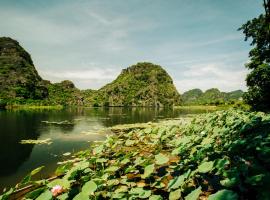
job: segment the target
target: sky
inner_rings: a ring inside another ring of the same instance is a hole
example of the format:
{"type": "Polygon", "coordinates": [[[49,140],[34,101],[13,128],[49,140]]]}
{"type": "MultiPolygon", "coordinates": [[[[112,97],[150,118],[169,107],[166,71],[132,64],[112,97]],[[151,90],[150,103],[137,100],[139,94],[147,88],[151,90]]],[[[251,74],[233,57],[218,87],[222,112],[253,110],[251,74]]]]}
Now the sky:
{"type": "Polygon", "coordinates": [[[239,89],[246,90],[245,78],[248,72],[244,65],[248,60],[248,53],[251,48],[248,42],[245,42],[243,33],[236,30],[248,20],[256,17],[263,12],[262,1],[257,0],[127,0],[22,0],[0,0],[0,36],[6,36],[17,40],[31,55],[36,68],[43,79],[58,82],[69,79],[74,82],[78,89],[97,89],[112,81],[120,74],[121,70],[139,62],[150,62],[160,65],[170,74],[178,91],[182,93],[190,89],[197,88],[204,90],[211,88],[218,88],[222,91],[231,91],[239,89]]]}

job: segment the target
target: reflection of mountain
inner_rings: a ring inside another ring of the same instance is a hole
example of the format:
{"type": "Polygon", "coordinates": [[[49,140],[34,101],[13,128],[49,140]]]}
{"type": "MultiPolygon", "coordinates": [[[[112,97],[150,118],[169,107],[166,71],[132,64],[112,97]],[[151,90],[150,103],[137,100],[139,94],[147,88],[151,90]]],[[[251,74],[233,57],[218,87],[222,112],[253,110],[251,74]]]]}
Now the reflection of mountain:
{"type": "Polygon", "coordinates": [[[77,110],[73,109],[75,110],[63,110],[59,111],[55,110],[49,111],[50,112],[47,116],[46,121],[51,122],[53,122],[50,124],[51,123],[45,124],[44,123],[41,125],[46,126],[52,126],[57,129],[60,129],[63,133],[67,133],[71,132],[74,128],[75,124],[74,117],[75,117],[74,115],[75,113],[78,114],[78,110],[76,109],[77,110]],[[68,123],[58,124],[57,124],[62,122],[66,122],[68,123]],[[58,122],[55,125],[54,122],[58,122]]]}
{"type": "MultiPolygon", "coordinates": [[[[44,111],[41,112],[37,111],[33,112],[23,111],[10,112],[6,111],[0,111],[0,139],[1,143],[0,148],[0,177],[10,175],[16,171],[24,161],[28,159],[31,153],[34,146],[30,144],[24,145],[20,144],[20,141],[24,139],[38,139],[40,135],[42,129],[47,128],[40,122],[44,120],[53,121],[62,121],[67,120],[72,122],[74,118],[73,114],[69,112],[49,111],[48,112],[44,111]]],[[[57,126],[63,133],[67,133],[73,130],[74,126],[73,124],[69,125],[63,125],[57,126]]]]}
{"type": "Polygon", "coordinates": [[[37,139],[39,135],[38,131],[39,120],[32,114],[34,113],[20,112],[9,113],[7,112],[0,112],[0,128],[1,126],[0,135],[0,142],[1,140],[0,150],[1,154],[0,155],[0,176],[6,176],[11,174],[18,169],[21,164],[28,159],[32,151],[33,145],[21,145],[20,142],[23,139],[37,139]]]}
{"type": "Polygon", "coordinates": [[[108,127],[120,124],[141,123],[143,123],[151,121],[155,121],[160,118],[171,118],[178,117],[180,113],[176,110],[170,109],[156,109],[144,107],[139,108],[137,107],[129,108],[115,107],[112,107],[108,108],[101,108],[95,111],[99,114],[102,124],[106,127],[108,127]]]}

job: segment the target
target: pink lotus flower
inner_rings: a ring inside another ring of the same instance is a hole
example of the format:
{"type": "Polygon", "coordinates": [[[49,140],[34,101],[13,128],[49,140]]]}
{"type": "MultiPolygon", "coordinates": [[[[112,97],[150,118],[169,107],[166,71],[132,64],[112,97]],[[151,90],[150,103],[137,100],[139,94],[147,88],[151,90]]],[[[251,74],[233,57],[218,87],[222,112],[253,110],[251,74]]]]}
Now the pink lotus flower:
{"type": "Polygon", "coordinates": [[[62,186],[58,185],[55,185],[51,190],[52,193],[54,197],[57,196],[63,192],[63,190],[62,186]]]}

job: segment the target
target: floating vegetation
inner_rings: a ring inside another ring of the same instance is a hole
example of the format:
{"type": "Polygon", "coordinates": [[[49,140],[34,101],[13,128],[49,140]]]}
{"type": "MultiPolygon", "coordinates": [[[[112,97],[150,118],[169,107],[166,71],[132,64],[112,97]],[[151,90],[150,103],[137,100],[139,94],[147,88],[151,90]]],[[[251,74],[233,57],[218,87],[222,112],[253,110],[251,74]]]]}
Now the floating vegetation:
{"type": "Polygon", "coordinates": [[[90,135],[99,135],[100,133],[96,131],[82,131],[81,134],[90,135]]]}
{"type": "Polygon", "coordinates": [[[33,139],[25,140],[21,140],[20,143],[23,144],[45,144],[49,145],[52,144],[52,139],[50,138],[46,138],[48,139],[38,140],[31,140],[33,139]]]}
{"type": "Polygon", "coordinates": [[[126,124],[122,124],[114,126],[110,128],[112,132],[116,133],[121,132],[126,132],[130,131],[134,129],[139,129],[150,128],[157,125],[157,124],[150,122],[146,123],[142,123],[126,124]]]}
{"type": "Polygon", "coordinates": [[[50,121],[40,121],[43,123],[55,125],[74,125],[74,122],[71,122],[67,120],[58,122],[50,121]]]}
{"type": "MultiPolygon", "coordinates": [[[[270,116],[262,113],[253,113],[230,110],[201,115],[195,118],[188,123],[170,124],[149,124],[145,128],[135,126],[127,132],[121,131],[114,135],[108,136],[105,142],[94,144],[89,150],[78,152],[72,160],[62,162],[57,171],[57,175],[62,174],[62,177],[50,182],[39,182],[41,187],[26,194],[25,199],[40,199],[45,196],[56,199],[149,199],[153,200],[164,199],[174,200],[179,199],[191,200],[202,199],[216,200],[225,199],[269,199],[270,193],[270,116]],[[60,192],[55,195],[53,188],[60,192]]],[[[10,196],[7,192],[5,197],[10,196]]]]}
{"type": "Polygon", "coordinates": [[[70,156],[72,154],[69,152],[67,152],[62,155],[64,156],[70,156]]]}

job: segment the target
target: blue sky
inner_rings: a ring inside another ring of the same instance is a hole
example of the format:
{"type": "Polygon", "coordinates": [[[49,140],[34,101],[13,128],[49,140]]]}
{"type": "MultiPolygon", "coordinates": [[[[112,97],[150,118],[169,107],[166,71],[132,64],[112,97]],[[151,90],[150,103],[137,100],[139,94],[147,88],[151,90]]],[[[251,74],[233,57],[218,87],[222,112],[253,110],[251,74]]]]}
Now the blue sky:
{"type": "Polygon", "coordinates": [[[0,36],[8,36],[17,40],[31,55],[39,74],[45,79],[55,82],[67,79],[72,80],[78,88],[83,89],[89,88],[97,89],[116,78],[122,69],[142,61],[152,62],[163,66],[172,77],[176,86],[180,93],[193,88],[200,88],[204,90],[209,88],[216,87],[223,91],[230,91],[238,89],[246,90],[245,79],[247,72],[243,64],[248,61],[249,43],[244,41],[244,35],[238,29],[242,24],[263,12],[262,1],[258,0],[129,0],[58,0],[0,0],[0,36]]]}

